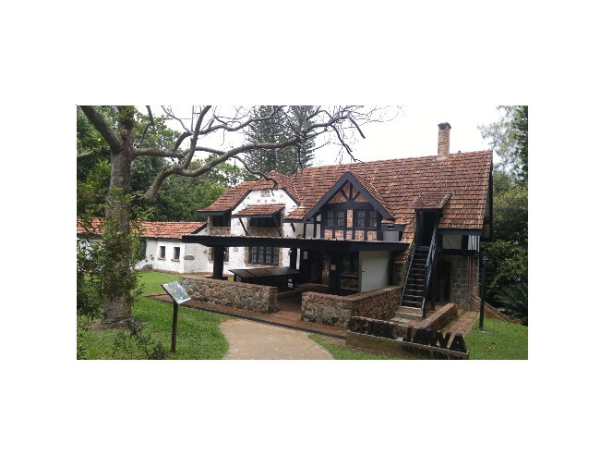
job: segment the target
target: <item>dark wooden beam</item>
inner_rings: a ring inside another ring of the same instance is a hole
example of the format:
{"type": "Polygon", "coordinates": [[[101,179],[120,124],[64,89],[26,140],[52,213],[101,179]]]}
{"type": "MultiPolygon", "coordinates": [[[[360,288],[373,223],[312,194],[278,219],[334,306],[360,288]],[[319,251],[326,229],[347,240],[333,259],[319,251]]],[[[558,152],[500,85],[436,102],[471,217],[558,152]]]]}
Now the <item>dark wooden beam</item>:
{"type": "Polygon", "coordinates": [[[213,255],[214,253],[213,261],[214,259],[213,268],[213,278],[218,279],[223,279],[224,252],[224,247],[219,245],[215,245],[213,249],[213,255]]]}

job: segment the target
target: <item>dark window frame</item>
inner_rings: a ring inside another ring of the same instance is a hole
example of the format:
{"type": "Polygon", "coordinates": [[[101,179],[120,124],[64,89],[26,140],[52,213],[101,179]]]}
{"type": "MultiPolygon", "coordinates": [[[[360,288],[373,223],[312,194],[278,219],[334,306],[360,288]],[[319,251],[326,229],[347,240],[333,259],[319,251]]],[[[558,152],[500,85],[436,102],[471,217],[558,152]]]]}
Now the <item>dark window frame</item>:
{"type": "Polygon", "coordinates": [[[281,211],[269,217],[250,217],[249,222],[249,227],[259,227],[264,228],[271,227],[275,228],[276,226],[281,227],[282,222],[281,211]]]}
{"type": "Polygon", "coordinates": [[[261,246],[252,246],[248,248],[248,264],[279,266],[280,251],[279,247],[261,246]]]}
{"type": "Polygon", "coordinates": [[[342,257],[341,268],[341,273],[344,274],[354,275],[358,275],[359,271],[359,252],[345,252],[342,257]]]}
{"type": "Polygon", "coordinates": [[[346,228],[347,210],[345,209],[332,209],[325,211],[326,218],[325,227],[328,228],[346,228]]]}
{"type": "Polygon", "coordinates": [[[230,227],[231,225],[231,212],[229,211],[221,215],[211,216],[211,225],[215,227],[230,227]]]}
{"type": "Polygon", "coordinates": [[[359,228],[374,229],[378,227],[378,223],[379,219],[377,210],[363,209],[359,210],[354,210],[354,216],[353,223],[355,228],[359,228]]]}

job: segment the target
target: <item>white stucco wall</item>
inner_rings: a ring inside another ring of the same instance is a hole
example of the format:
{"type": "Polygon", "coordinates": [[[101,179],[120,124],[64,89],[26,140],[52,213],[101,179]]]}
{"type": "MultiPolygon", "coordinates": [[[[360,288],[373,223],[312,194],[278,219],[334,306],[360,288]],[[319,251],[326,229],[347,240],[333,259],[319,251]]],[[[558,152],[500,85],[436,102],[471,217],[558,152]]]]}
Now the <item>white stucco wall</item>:
{"type": "Polygon", "coordinates": [[[185,243],[176,239],[160,239],[146,238],[146,258],[140,261],[135,265],[135,269],[139,270],[143,269],[146,265],[150,265],[152,269],[160,271],[167,271],[180,273],[203,272],[212,272],[212,265],[207,258],[207,248],[201,244],[185,243]],[[177,260],[173,259],[174,247],[180,247],[180,258],[177,260]],[[166,247],[166,255],[165,259],[159,259],[161,246],[166,247]]]}
{"type": "MultiPolygon", "coordinates": [[[[237,213],[247,207],[255,205],[285,204],[285,211],[282,212],[282,218],[297,207],[296,203],[283,189],[278,189],[273,191],[267,190],[258,190],[252,191],[234,208],[233,213],[237,213]]],[[[245,268],[251,266],[246,263],[246,247],[231,247],[229,253],[229,261],[225,264],[224,272],[228,274],[228,269],[245,268]]],[[[294,231],[288,222],[283,222],[281,227],[284,237],[296,237],[303,234],[302,225],[294,223],[294,231]]],[[[245,236],[246,233],[240,222],[240,218],[231,218],[231,235],[238,236],[245,236]]],[[[289,249],[280,249],[280,266],[289,266],[289,249]]],[[[250,235],[249,218],[243,216],[242,220],[250,235]]]]}

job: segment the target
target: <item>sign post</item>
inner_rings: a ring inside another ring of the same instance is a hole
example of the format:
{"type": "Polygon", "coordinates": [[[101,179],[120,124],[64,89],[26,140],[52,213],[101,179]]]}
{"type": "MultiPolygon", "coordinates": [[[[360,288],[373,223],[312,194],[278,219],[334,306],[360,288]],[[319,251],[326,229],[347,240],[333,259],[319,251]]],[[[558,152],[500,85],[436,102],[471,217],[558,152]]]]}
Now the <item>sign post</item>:
{"type": "Polygon", "coordinates": [[[178,308],[179,304],[189,301],[191,298],[180,284],[180,283],[176,281],[165,284],[162,284],[162,286],[166,291],[173,301],[173,316],[172,335],[171,352],[174,353],[176,352],[176,336],[178,316],[178,308]]]}

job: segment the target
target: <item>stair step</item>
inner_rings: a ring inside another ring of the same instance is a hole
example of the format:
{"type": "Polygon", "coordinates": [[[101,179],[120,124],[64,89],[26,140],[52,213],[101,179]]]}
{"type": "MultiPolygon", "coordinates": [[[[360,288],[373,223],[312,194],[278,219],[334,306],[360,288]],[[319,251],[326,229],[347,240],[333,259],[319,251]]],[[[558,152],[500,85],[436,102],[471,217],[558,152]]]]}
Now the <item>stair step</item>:
{"type": "Polygon", "coordinates": [[[400,302],[401,306],[411,307],[412,308],[421,309],[422,305],[422,302],[415,302],[404,299],[404,300],[400,302]]]}
{"type": "Polygon", "coordinates": [[[396,312],[394,318],[406,320],[422,320],[422,313],[421,309],[414,307],[404,306],[400,306],[396,312]]]}

